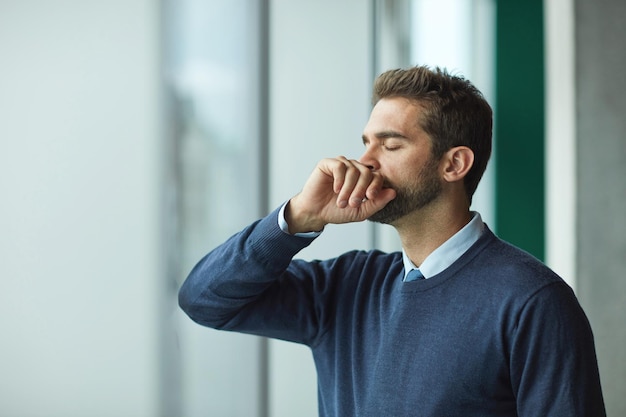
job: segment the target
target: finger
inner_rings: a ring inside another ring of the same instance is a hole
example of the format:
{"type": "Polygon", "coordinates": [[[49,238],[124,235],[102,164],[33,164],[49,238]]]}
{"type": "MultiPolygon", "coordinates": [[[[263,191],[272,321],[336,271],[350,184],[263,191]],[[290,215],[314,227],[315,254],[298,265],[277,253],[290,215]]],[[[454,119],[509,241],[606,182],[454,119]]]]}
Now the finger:
{"type": "Polygon", "coordinates": [[[384,179],[381,175],[376,173],[372,173],[372,179],[369,185],[366,190],[365,197],[370,200],[375,200],[378,195],[383,188],[384,183],[384,179]]]}
{"type": "Polygon", "coordinates": [[[337,205],[342,208],[347,206],[358,207],[365,197],[367,188],[371,182],[372,176],[370,169],[354,160],[349,160],[342,158],[345,168],[345,172],[342,186],[338,193],[337,200],[337,205]]]}
{"type": "Polygon", "coordinates": [[[348,199],[355,182],[356,181],[355,176],[354,167],[346,157],[340,156],[335,159],[336,164],[334,164],[332,169],[333,183],[333,189],[337,196],[336,204],[342,208],[348,206],[348,199]]]}
{"type": "Polygon", "coordinates": [[[344,156],[340,156],[333,159],[329,159],[325,160],[331,176],[333,180],[333,191],[335,194],[339,194],[345,182],[348,165],[346,164],[347,160],[344,156]]]}
{"type": "MultiPolygon", "coordinates": [[[[366,166],[355,161],[355,166],[359,171],[359,176],[350,196],[349,203],[350,206],[355,208],[360,206],[367,198],[367,192],[372,185],[372,182],[376,180],[374,175],[369,167],[366,166]]],[[[376,185],[373,187],[376,188],[376,185]]]]}

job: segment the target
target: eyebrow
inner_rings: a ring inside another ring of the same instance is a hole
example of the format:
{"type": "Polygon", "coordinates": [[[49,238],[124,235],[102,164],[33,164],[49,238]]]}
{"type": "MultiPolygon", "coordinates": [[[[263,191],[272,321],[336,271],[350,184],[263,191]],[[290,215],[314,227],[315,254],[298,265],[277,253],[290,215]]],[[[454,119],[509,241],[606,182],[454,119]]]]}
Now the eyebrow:
{"type": "MultiPolygon", "coordinates": [[[[374,135],[375,138],[380,139],[394,138],[405,139],[409,139],[408,137],[399,132],[391,130],[386,130],[384,131],[376,132],[374,135]]],[[[361,138],[365,144],[368,140],[364,133],[361,138]]]]}

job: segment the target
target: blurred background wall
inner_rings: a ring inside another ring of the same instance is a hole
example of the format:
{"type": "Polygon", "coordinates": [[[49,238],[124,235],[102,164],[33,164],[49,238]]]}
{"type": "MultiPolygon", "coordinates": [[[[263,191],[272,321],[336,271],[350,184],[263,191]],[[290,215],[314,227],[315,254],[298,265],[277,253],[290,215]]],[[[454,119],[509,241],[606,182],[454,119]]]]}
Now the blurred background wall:
{"type": "Polygon", "coordinates": [[[163,169],[163,136],[160,131],[160,5],[150,1],[79,1],[1,0],[0,9],[0,416],[154,416],[159,414],[159,295],[163,288],[163,223],[161,204],[163,169]]]}
{"type": "MultiPolygon", "coordinates": [[[[175,293],[188,271],[201,256],[237,230],[296,194],[319,158],[342,154],[358,158],[362,149],[360,134],[369,114],[371,82],[384,69],[421,63],[445,66],[472,79],[494,106],[496,117],[496,152],[473,205],[496,232],[546,261],[574,287],[593,324],[609,417],[626,416],[626,279],[626,163],[626,80],[619,72],[626,64],[622,43],[626,5],[622,0],[506,0],[295,0],[162,0],[90,1],[0,0],[0,417],[134,416],[209,416],[276,417],[317,415],[315,374],[309,351],[301,346],[200,328],[178,311],[175,293]]],[[[329,257],[350,248],[399,248],[392,229],[366,223],[328,228],[318,242],[300,255],[305,258],[329,257]]]]}

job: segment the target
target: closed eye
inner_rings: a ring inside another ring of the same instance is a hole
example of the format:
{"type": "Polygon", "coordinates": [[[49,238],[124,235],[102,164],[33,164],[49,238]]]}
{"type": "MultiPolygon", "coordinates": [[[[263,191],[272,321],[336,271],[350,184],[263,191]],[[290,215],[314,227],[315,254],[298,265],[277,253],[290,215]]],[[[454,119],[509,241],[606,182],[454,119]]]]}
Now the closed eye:
{"type": "Polygon", "coordinates": [[[372,144],[369,138],[364,135],[362,137],[363,144],[367,147],[372,145],[376,145],[382,147],[386,151],[395,151],[401,149],[405,143],[408,139],[407,137],[397,132],[393,131],[383,131],[376,134],[374,139],[376,143],[372,144]]]}
{"type": "Polygon", "coordinates": [[[404,144],[404,140],[396,138],[397,137],[389,137],[391,138],[386,138],[382,139],[381,145],[385,150],[390,151],[394,151],[400,149],[404,144]]]}

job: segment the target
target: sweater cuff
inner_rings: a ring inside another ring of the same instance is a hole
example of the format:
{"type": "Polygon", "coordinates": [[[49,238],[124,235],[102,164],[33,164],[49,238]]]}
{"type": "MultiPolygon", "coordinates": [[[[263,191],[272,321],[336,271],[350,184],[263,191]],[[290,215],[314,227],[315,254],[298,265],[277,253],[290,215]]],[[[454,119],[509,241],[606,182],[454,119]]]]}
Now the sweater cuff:
{"type": "Polygon", "coordinates": [[[279,257],[284,257],[285,260],[293,258],[297,253],[311,244],[320,233],[315,233],[312,235],[309,233],[294,235],[284,232],[279,225],[279,216],[284,206],[283,205],[258,222],[249,236],[249,242],[254,252],[259,255],[261,259],[271,259],[275,260],[279,257]]]}
{"type": "MultiPolygon", "coordinates": [[[[286,201],[281,207],[278,214],[278,222],[279,226],[283,232],[290,235],[288,224],[285,218],[284,212],[289,201],[286,201]]],[[[323,231],[316,232],[312,232],[296,233],[292,235],[307,238],[315,238],[319,236],[323,231]]]]}

